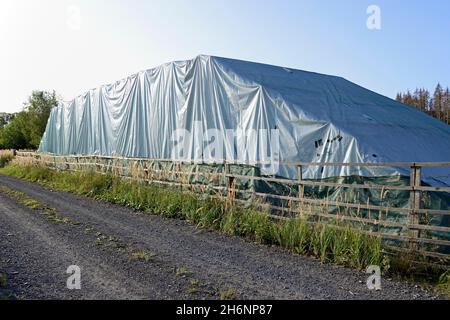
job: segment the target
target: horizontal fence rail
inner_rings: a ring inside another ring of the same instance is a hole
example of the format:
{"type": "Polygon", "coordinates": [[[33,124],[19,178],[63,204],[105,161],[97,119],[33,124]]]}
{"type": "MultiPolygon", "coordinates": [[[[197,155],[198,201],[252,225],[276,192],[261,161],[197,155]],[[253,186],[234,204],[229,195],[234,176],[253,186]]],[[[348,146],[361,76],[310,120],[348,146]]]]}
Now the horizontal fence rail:
{"type": "Polygon", "coordinates": [[[450,254],[442,253],[442,248],[450,248],[450,225],[433,225],[424,221],[424,217],[432,219],[438,217],[449,220],[450,210],[421,208],[423,193],[435,193],[449,195],[450,187],[434,187],[422,185],[422,168],[437,167],[450,167],[450,162],[404,163],[324,163],[280,162],[280,164],[297,168],[297,178],[293,179],[232,172],[233,166],[254,166],[268,162],[248,163],[226,162],[210,163],[191,161],[177,161],[156,159],[97,156],[61,156],[28,152],[16,152],[15,161],[20,164],[39,165],[60,170],[76,171],[91,170],[100,173],[110,173],[129,180],[177,187],[185,191],[208,192],[213,196],[240,205],[253,205],[272,212],[271,217],[278,219],[287,219],[299,216],[303,216],[324,222],[335,222],[361,226],[363,232],[394,242],[394,247],[399,250],[407,250],[424,256],[436,258],[446,263],[450,262],[450,254]],[[398,167],[409,168],[410,174],[408,185],[345,183],[303,179],[304,168],[311,166],[354,167],[398,167]],[[389,191],[404,192],[408,195],[407,207],[391,207],[387,205],[378,205],[352,202],[347,199],[333,200],[308,196],[305,191],[308,188],[335,188],[332,190],[365,190],[382,194],[389,191]],[[274,192],[260,192],[250,188],[239,188],[240,185],[253,185],[257,182],[286,186],[290,191],[295,190],[295,195],[278,194],[274,192]],[[202,165],[217,165],[216,171],[199,171],[202,165]],[[157,167],[154,163],[169,164],[171,168],[157,167]],[[391,217],[393,213],[403,221],[393,221],[391,217]],[[382,228],[392,228],[398,231],[388,233],[382,228]],[[182,169],[183,164],[192,167],[187,171],[182,169]],[[366,211],[366,216],[359,215],[360,211],[366,211]],[[439,236],[435,234],[440,232],[445,236],[439,236]]]}

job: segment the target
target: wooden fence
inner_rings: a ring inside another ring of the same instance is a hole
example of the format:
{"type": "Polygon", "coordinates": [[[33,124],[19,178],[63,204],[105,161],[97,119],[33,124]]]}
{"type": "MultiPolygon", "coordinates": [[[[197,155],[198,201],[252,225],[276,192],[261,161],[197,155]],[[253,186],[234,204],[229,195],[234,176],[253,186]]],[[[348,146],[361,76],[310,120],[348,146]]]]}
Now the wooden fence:
{"type": "Polygon", "coordinates": [[[422,167],[449,167],[450,162],[428,163],[299,163],[280,162],[280,164],[297,168],[297,179],[287,179],[271,176],[250,175],[233,173],[232,169],[235,163],[222,163],[212,171],[201,171],[202,162],[179,162],[166,160],[89,156],[58,156],[38,154],[31,152],[17,152],[15,161],[22,164],[42,165],[51,168],[70,171],[91,170],[101,173],[112,173],[123,178],[150,183],[161,184],[197,192],[209,192],[220,198],[242,205],[250,204],[281,213],[272,217],[278,219],[287,219],[300,215],[316,219],[341,223],[363,225],[362,231],[372,235],[377,235],[394,244],[389,247],[396,250],[412,252],[436,259],[447,264],[450,260],[449,247],[450,228],[449,224],[435,225],[428,223],[436,217],[440,217],[442,221],[450,221],[450,210],[430,209],[421,208],[421,198],[423,193],[438,193],[450,196],[450,187],[431,187],[422,185],[422,167]],[[346,183],[307,180],[303,178],[304,169],[309,166],[358,167],[399,167],[410,168],[410,185],[393,185],[346,183]],[[392,207],[385,205],[375,205],[368,203],[353,203],[347,200],[332,200],[325,198],[314,198],[306,195],[304,190],[308,187],[343,189],[374,190],[382,194],[390,190],[409,193],[408,205],[404,207],[392,207]],[[288,186],[298,191],[295,196],[267,192],[263,193],[247,188],[236,187],[249,182],[253,184],[257,181],[288,186]],[[389,217],[389,212],[393,212],[402,217],[402,221],[392,221],[389,217]],[[168,168],[153,165],[156,163],[172,164],[168,168]],[[192,168],[187,171],[182,169],[184,164],[192,168]],[[239,195],[247,195],[247,200],[243,200],[239,195]],[[362,210],[367,212],[364,216],[359,214],[362,210]]]}

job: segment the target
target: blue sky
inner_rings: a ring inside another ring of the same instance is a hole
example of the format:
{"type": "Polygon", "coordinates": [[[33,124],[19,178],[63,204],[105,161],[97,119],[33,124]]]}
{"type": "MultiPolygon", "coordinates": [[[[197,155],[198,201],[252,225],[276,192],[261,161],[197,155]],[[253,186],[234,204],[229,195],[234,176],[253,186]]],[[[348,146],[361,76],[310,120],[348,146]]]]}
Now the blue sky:
{"type": "Polygon", "coordinates": [[[117,80],[138,71],[171,61],[189,59],[201,53],[253,61],[342,76],[372,90],[391,97],[397,92],[421,86],[433,89],[438,80],[445,86],[450,85],[450,2],[441,0],[309,0],[260,1],[252,0],[146,0],[3,0],[0,9],[0,86],[1,94],[0,111],[18,111],[33,89],[56,90],[66,101],[91,88],[117,80]],[[377,5],[381,10],[381,30],[369,30],[366,26],[368,15],[366,11],[369,5],[377,5]]]}

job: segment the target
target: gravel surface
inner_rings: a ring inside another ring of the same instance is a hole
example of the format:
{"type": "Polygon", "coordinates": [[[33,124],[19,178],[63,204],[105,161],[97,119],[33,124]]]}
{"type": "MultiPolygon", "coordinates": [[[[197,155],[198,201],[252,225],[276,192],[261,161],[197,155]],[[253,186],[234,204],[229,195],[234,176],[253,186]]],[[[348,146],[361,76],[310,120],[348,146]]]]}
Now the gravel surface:
{"type": "Polygon", "coordinates": [[[0,272],[8,275],[8,292],[12,291],[18,299],[217,299],[228,291],[227,297],[242,299],[437,299],[436,295],[410,284],[383,279],[381,291],[369,291],[366,286],[367,275],[363,272],[333,265],[323,264],[313,258],[294,255],[279,248],[255,244],[243,239],[205,230],[199,230],[183,221],[153,216],[118,206],[66,193],[51,191],[40,186],[5,176],[0,176],[0,185],[22,192],[50,208],[59,216],[69,218],[61,223],[50,219],[44,210],[28,208],[9,196],[0,193],[0,272]],[[69,275],[66,271],[71,264],[81,267],[81,290],[67,290],[66,282],[69,275]]]}

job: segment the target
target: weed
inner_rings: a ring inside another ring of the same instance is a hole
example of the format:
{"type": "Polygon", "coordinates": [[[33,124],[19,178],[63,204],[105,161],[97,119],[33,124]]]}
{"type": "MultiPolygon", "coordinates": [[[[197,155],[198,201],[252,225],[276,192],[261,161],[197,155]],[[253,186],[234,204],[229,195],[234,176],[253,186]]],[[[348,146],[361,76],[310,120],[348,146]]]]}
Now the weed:
{"type": "Polygon", "coordinates": [[[175,271],[177,276],[183,276],[187,274],[187,269],[184,267],[177,267],[175,271]]]}
{"type": "Polygon", "coordinates": [[[6,274],[2,273],[0,273],[0,288],[6,288],[8,280],[8,278],[6,274]]]}
{"type": "Polygon", "coordinates": [[[155,256],[155,254],[150,252],[144,251],[140,251],[136,252],[133,252],[132,255],[133,258],[145,261],[146,262],[150,261],[151,258],[155,256]]]}
{"type": "Polygon", "coordinates": [[[4,294],[0,293],[0,301],[4,301],[15,300],[16,298],[13,293],[8,293],[4,294]]]}
{"type": "Polygon", "coordinates": [[[222,290],[219,294],[220,300],[232,300],[236,298],[236,290],[232,288],[228,288],[224,290],[222,290]]]}
{"type": "Polygon", "coordinates": [[[448,270],[442,274],[439,278],[439,282],[437,286],[437,289],[448,297],[450,297],[450,270],[448,270]]]}
{"type": "Polygon", "coordinates": [[[0,192],[9,196],[13,198],[20,204],[34,210],[41,210],[43,215],[49,220],[58,223],[70,224],[75,226],[80,224],[80,222],[70,219],[71,218],[61,216],[57,214],[55,209],[49,207],[30,197],[26,194],[22,192],[16,191],[8,188],[4,186],[0,186],[0,192]]]}
{"type": "Polygon", "coordinates": [[[189,294],[194,294],[198,292],[198,289],[194,287],[190,287],[192,288],[188,288],[188,290],[187,290],[189,294]]]}

